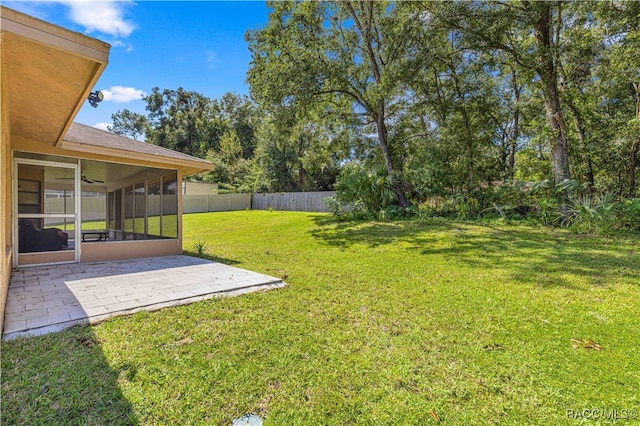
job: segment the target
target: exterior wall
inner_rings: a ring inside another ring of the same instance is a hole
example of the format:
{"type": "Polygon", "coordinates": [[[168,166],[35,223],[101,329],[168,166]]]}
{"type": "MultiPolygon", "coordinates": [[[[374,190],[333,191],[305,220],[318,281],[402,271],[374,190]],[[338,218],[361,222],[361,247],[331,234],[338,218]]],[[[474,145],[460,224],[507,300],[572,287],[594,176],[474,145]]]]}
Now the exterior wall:
{"type": "Polygon", "coordinates": [[[18,260],[20,265],[23,266],[37,264],[42,264],[62,262],[75,262],[75,250],[66,250],[64,251],[55,251],[39,253],[22,253],[18,255],[18,260]]]}
{"type": "MultiPolygon", "coordinates": [[[[0,67],[0,254],[0,332],[2,331],[7,293],[10,280],[12,260],[12,188],[11,184],[12,180],[12,171],[10,127],[8,108],[8,96],[6,96],[6,79],[4,67],[0,67]]],[[[0,61],[4,64],[4,56],[2,48],[4,36],[0,33],[0,61]]]]}
{"type": "Polygon", "coordinates": [[[91,242],[81,243],[81,262],[103,261],[162,256],[181,254],[181,246],[178,239],[167,239],[165,240],[118,241],[98,242],[91,242]]]}

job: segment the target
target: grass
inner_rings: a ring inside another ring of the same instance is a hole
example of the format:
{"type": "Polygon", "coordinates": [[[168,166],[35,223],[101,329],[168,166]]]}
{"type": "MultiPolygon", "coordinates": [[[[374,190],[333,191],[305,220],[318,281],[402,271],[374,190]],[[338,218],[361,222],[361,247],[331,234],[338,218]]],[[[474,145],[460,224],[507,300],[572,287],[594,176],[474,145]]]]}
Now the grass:
{"type": "Polygon", "coordinates": [[[184,248],[203,242],[203,257],[284,278],[289,286],[281,290],[203,302],[110,320],[94,327],[79,327],[53,335],[7,342],[2,347],[2,417],[5,424],[230,424],[234,418],[253,411],[271,425],[486,424],[575,424],[566,410],[605,409],[624,417],[640,408],[640,315],[640,236],[587,236],[543,228],[502,224],[477,224],[435,219],[426,223],[337,223],[323,214],[245,211],[184,215],[184,248]]]}

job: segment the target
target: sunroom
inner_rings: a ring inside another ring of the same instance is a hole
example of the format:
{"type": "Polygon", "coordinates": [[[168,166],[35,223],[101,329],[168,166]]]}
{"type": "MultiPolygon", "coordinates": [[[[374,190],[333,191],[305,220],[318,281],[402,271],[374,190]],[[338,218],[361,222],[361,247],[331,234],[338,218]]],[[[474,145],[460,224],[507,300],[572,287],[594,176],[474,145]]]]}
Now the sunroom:
{"type": "Polygon", "coordinates": [[[17,145],[13,155],[14,167],[14,235],[18,236],[14,249],[14,266],[68,262],[79,262],[177,254],[181,251],[181,182],[183,175],[210,169],[211,165],[205,161],[146,143],[125,138],[74,122],[58,148],[46,153],[30,150],[29,144],[17,145]]]}

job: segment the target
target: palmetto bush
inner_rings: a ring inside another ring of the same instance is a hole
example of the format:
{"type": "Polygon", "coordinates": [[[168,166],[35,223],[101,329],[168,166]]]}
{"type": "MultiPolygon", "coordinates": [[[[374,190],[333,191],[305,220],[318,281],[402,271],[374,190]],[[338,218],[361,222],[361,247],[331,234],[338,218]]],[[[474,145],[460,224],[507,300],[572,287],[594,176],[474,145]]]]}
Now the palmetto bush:
{"type": "Polygon", "coordinates": [[[344,167],[337,179],[335,186],[336,192],[336,199],[340,204],[349,206],[353,212],[361,212],[371,216],[376,216],[380,211],[385,209],[397,201],[393,178],[387,173],[386,169],[382,168],[367,169],[362,165],[358,163],[353,163],[344,167]]]}
{"type": "Polygon", "coordinates": [[[561,222],[562,226],[569,227],[579,232],[590,232],[592,233],[605,232],[613,229],[617,222],[616,208],[617,204],[614,195],[610,193],[592,195],[584,194],[582,196],[571,198],[567,213],[561,222]]]}

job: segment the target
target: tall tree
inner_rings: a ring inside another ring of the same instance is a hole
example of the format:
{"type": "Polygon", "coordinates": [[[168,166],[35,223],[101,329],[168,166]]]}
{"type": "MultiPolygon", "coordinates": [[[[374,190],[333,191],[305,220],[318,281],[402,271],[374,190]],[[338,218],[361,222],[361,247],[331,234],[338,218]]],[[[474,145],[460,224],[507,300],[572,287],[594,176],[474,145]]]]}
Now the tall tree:
{"type": "Polygon", "coordinates": [[[144,115],[126,109],[113,113],[111,117],[113,124],[107,127],[107,130],[113,133],[124,136],[128,136],[136,140],[147,132],[148,121],[144,115]]]}
{"type": "Polygon", "coordinates": [[[221,121],[217,105],[210,99],[196,92],[187,91],[182,88],[175,90],[166,89],[161,91],[156,86],[146,98],[149,124],[147,135],[147,141],[151,143],[188,154],[203,158],[211,147],[217,148],[221,136],[224,130],[224,125],[221,121]]]}
{"type": "Polygon", "coordinates": [[[241,158],[242,154],[242,147],[239,140],[238,136],[234,130],[226,130],[223,134],[220,140],[220,146],[219,148],[222,159],[226,162],[232,164],[236,162],[241,158]]]}
{"type": "Polygon", "coordinates": [[[395,5],[385,2],[363,1],[344,1],[340,2],[270,2],[269,21],[264,29],[247,33],[247,38],[252,57],[248,78],[253,96],[264,106],[287,106],[300,111],[310,108],[322,110],[324,114],[331,114],[337,119],[350,120],[355,116],[361,116],[363,125],[371,124],[374,128],[382,161],[389,175],[394,176],[399,204],[404,207],[407,203],[402,177],[402,147],[395,144],[389,128],[392,118],[402,106],[403,82],[399,75],[407,72],[402,62],[415,39],[407,36],[414,21],[393,19],[395,5]]]}
{"type": "Polygon", "coordinates": [[[619,147],[627,177],[626,191],[620,191],[633,198],[637,191],[636,173],[640,163],[640,61],[637,56],[640,51],[640,2],[632,1],[598,5],[597,11],[601,18],[599,22],[604,32],[605,42],[608,46],[604,54],[602,65],[597,70],[598,76],[607,83],[605,89],[607,103],[613,107],[607,110],[607,117],[615,126],[612,136],[619,147]]]}
{"type": "MultiPolygon", "coordinates": [[[[558,84],[558,63],[559,47],[556,39],[564,24],[560,18],[559,13],[562,2],[557,1],[533,2],[525,0],[518,2],[458,2],[431,7],[443,24],[450,28],[462,32],[469,46],[489,53],[504,52],[520,67],[534,71],[538,78],[537,84],[544,101],[546,121],[550,131],[550,143],[551,159],[554,181],[558,184],[570,178],[567,131],[558,84]]],[[[568,195],[565,190],[562,195],[563,207],[568,195]]]]}
{"type": "Polygon", "coordinates": [[[589,3],[564,3],[558,12],[558,20],[569,22],[558,36],[558,43],[562,46],[557,59],[562,103],[566,106],[568,122],[572,122],[573,132],[570,131],[569,138],[574,138],[569,151],[572,168],[572,176],[587,182],[591,191],[595,191],[595,172],[592,157],[593,133],[589,125],[597,108],[597,98],[594,94],[591,82],[593,78],[592,70],[601,59],[604,46],[602,40],[601,33],[598,29],[589,3]]]}
{"type": "Polygon", "coordinates": [[[545,2],[532,2],[523,0],[522,4],[527,16],[532,20],[536,47],[536,59],[534,68],[540,78],[542,91],[545,107],[546,117],[552,133],[551,152],[554,179],[557,184],[570,178],[569,159],[568,153],[567,130],[560,99],[560,94],[558,86],[558,56],[556,46],[558,41],[553,37],[560,29],[554,26],[562,24],[560,19],[554,20],[554,12],[559,13],[559,3],[545,2]]]}
{"type": "Polygon", "coordinates": [[[248,159],[253,156],[256,146],[256,138],[255,134],[259,119],[259,116],[256,104],[250,100],[248,96],[243,96],[229,92],[223,95],[220,99],[216,100],[222,119],[227,127],[233,129],[238,138],[242,148],[242,157],[248,159]]]}

